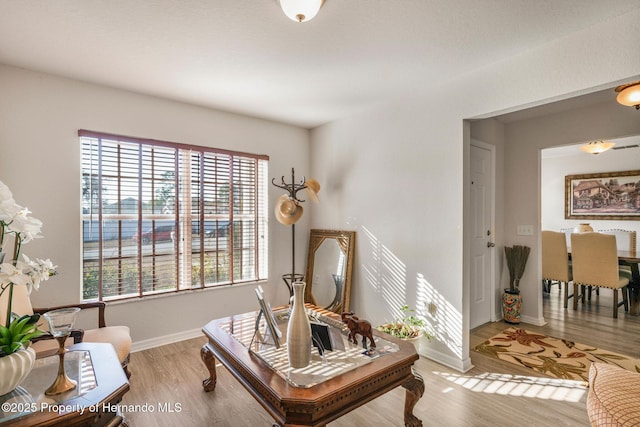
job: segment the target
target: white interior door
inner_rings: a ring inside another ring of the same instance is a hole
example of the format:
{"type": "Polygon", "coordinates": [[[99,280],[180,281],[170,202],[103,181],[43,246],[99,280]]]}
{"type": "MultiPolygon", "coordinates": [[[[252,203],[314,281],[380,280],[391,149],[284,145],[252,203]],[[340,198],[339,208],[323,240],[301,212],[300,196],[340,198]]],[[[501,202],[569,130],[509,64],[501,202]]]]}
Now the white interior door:
{"type": "Polygon", "coordinates": [[[492,313],[494,309],[495,258],[494,221],[494,156],[493,147],[472,140],[470,161],[471,169],[471,230],[470,301],[470,328],[474,328],[492,320],[492,313]]]}

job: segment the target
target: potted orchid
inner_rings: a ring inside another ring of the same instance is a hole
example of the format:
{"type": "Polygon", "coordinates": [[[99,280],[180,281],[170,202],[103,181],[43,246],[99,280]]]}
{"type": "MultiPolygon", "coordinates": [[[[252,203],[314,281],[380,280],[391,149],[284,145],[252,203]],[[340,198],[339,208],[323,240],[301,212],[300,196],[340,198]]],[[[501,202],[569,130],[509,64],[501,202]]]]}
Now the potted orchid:
{"type": "Polygon", "coordinates": [[[8,187],[0,181],[0,301],[6,305],[6,317],[0,319],[0,396],[16,388],[29,373],[35,360],[35,352],[28,347],[31,340],[43,334],[36,328],[40,316],[36,314],[19,316],[12,311],[15,286],[25,286],[29,293],[34,289],[38,289],[40,283],[56,273],[56,268],[50,260],[30,259],[25,255],[20,256],[22,245],[40,237],[42,222],[31,216],[29,210],[16,204],[8,187]],[[13,255],[6,260],[5,243],[11,246],[9,236],[13,237],[13,255]]]}

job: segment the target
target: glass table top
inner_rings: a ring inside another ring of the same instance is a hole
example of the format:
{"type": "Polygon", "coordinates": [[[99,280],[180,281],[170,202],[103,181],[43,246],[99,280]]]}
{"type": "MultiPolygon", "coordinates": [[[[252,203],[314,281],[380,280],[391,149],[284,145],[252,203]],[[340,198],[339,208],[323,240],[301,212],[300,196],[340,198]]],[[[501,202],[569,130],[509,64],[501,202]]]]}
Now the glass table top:
{"type": "Polygon", "coordinates": [[[56,377],[58,369],[59,357],[56,355],[36,360],[32,371],[22,384],[13,391],[0,397],[0,425],[4,421],[18,417],[27,413],[42,411],[54,412],[58,413],[75,411],[80,408],[66,408],[64,402],[83,395],[97,387],[97,383],[89,351],[68,351],[65,355],[65,371],[69,377],[76,382],[77,386],[74,390],[55,396],[45,396],[44,391],[52,384],[56,377]]]}
{"type": "Polygon", "coordinates": [[[288,311],[275,312],[275,318],[278,328],[282,334],[279,348],[275,345],[267,328],[263,315],[256,329],[256,315],[251,313],[240,316],[234,316],[231,322],[222,328],[262,360],[281,377],[294,387],[309,388],[368,363],[377,358],[399,350],[398,345],[377,336],[374,337],[376,344],[375,350],[367,350],[360,345],[348,341],[348,329],[338,320],[322,316],[308,309],[309,316],[312,321],[328,325],[330,338],[333,350],[324,352],[323,356],[315,346],[311,352],[311,362],[307,367],[295,369],[289,366],[286,343],[286,333],[288,317],[288,311]]]}

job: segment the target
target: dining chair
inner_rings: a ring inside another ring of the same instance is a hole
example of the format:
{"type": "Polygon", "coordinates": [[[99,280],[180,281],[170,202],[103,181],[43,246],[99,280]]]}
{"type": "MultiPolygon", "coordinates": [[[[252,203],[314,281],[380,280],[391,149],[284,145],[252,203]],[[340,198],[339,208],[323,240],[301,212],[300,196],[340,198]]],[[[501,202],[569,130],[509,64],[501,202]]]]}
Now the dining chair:
{"type": "MultiPolygon", "coordinates": [[[[625,230],[621,229],[602,230],[601,233],[614,235],[616,237],[616,241],[617,249],[620,250],[635,252],[636,250],[636,231],[625,230]]],[[[621,265],[620,268],[623,274],[629,277],[630,281],[631,281],[632,274],[631,267],[627,265],[621,265]]]]}
{"type": "Polygon", "coordinates": [[[608,230],[604,230],[600,231],[601,233],[613,235],[616,237],[617,250],[622,250],[634,252],[636,251],[636,238],[637,234],[636,231],[625,230],[619,229],[612,229],[608,230]]]}
{"type": "Polygon", "coordinates": [[[564,308],[568,308],[568,299],[573,297],[573,294],[569,295],[569,282],[573,280],[572,275],[572,267],[568,259],[568,254],[566,242],[565,233],[546,230],[542,230],[542,266],[543,288],[546,284],[547,293],[550,289],[552,283],[557,282],[561,289],[564,283],[564,308]]]}
{"type": "MultiPolygon", "coordinates": [[[[106,326],[105,317],[105,302],[92,302],[45,308],[33,308],[26,286],[14,286],[12,302],[12,312],[20,315],[31,314],[43,314],[48,311],[61,308],[78,307],[84,311],[92,309],[97,311],[97,324],[98,328],[74,331],[71,335],[74,339],[74,343],[81,342],[104,343],[112,344],[120,361],[124,371],[128,378],[131,374],[128,368],[129,358],[132,342],[129,327],[125,326],[106,326]]],[[[38,339],[33,342],[31,346],[38,354],[47,355],[56,351],[59,347],[57,341],[52,339],[38,339]]],[[[6,317],[7,298],[8,291],[0,297],[0,325],[6,317]]],[[[42,332],[47,332],[49,327],[47,322],[42,317],[37,326],[42,332]]]]}
{"type": "Polygon", "coordinates": [[[572,260],[574,291],[573,309],[577,310],[578,286],[585,286],[609,288],[613,290],[613,318],[618,318],[618,307],[622,304],[627,312],[629,308],[626,288],[630,281],[619,269],[615,236],[596,232],[572,234],[572,260]],[[622,291],[623,302],[618,303],[618,290],[622,291]]]}

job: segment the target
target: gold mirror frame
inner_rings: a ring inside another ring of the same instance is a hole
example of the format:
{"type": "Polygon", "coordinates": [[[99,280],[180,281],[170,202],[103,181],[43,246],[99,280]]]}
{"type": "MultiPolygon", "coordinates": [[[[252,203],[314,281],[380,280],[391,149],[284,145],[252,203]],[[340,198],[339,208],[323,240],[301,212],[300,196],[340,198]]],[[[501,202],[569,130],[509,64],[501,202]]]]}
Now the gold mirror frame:
{"type": "MultiPolygon", "coordinates": [[[[314,269],[315,265],[317,252],[325,241],[335,241],[340,249],[345,259],[344,260],[341,295],[336,295],[335,301],[325,308],[337,313],[349,310],[355,243],[355,231],[327,230],[311,229],[310,233],[308,255],[305,278],[306,278],[305,301],[318,306],[313,290],[314,269]]],[[[339,288],[340,277],[336,275],[332,275],[336,288],[339,288]]],[[[337,272],[337,264],[335,267],[337,272]]]]}

